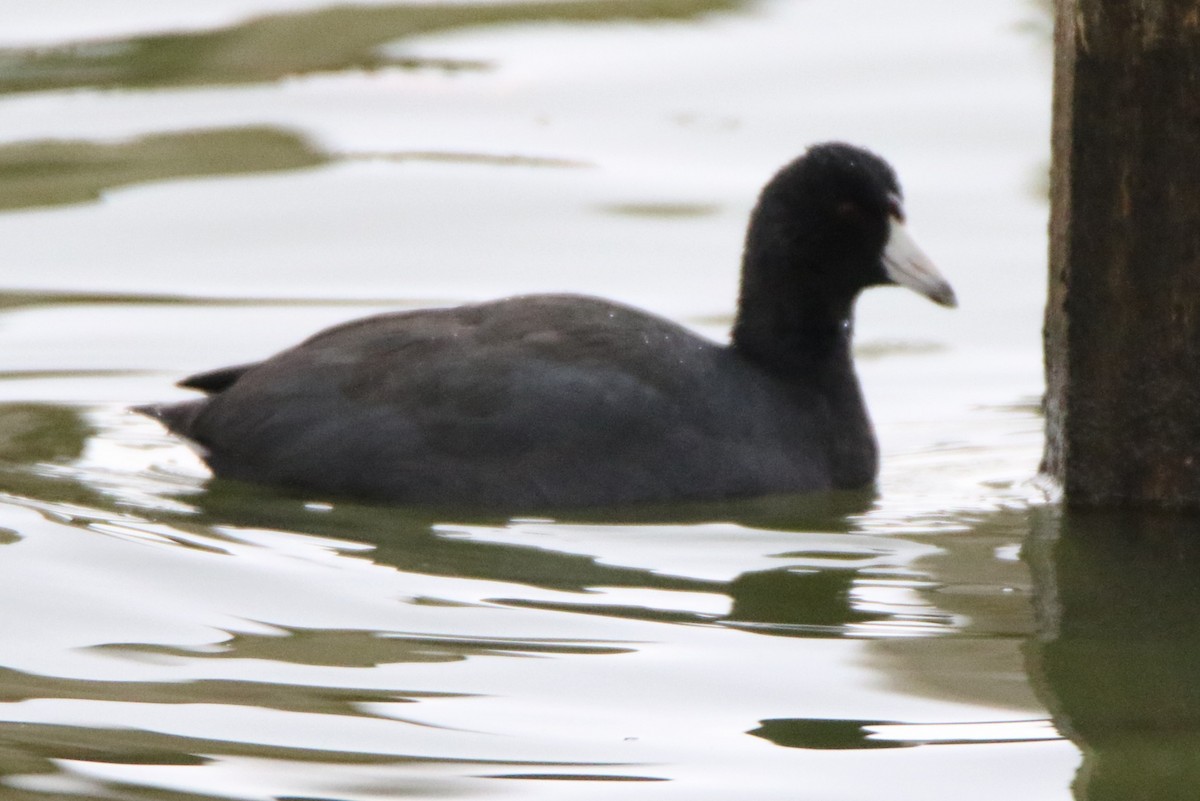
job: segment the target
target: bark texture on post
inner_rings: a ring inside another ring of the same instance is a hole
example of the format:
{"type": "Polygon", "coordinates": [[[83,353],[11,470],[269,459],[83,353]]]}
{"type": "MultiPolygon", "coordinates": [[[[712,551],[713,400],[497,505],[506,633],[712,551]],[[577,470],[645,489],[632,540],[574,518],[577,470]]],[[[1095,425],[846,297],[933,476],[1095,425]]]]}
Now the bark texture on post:
{"type": "Polygon", "coordinates": [[[1061,482],[1067,504],[1076,507],[1200,508],[1200,0],[1057,0],[1049,303],[1046,316],[1047,440],[1043,469],[1061,482]]]}

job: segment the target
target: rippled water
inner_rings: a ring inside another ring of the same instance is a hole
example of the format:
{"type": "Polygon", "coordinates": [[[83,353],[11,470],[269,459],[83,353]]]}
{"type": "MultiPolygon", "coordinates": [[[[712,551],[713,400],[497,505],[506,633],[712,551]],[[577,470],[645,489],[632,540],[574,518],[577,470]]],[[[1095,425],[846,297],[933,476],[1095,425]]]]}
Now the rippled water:
{"type": "Polygon", "coordinates": [[[196,4],[46,0],[8,10],[0,45],[0,231],[6,256],[0,295],[0,713],[0,798],[279,798],[1016,799],[1185,797],[1199,774],[1190,679],[1200,637],[1189,615],[1137,610],[1195,608],[1186,559],[1177,553],[1128,571],[1119,520],[1064,520],[1033,480],[1041,447],[1040,316],[1044,293],[1049,54],[1044,8],[1018,0],[836,3],[832,0],[393,3],[329,6],[318,0],[235,0],[196,4]],[[188,449],[125,407],[186,394],[170,385],[188,372],[255,359],[333,322],[383,309],[541,290],[587,291],[634,302],[722,338],[731,313],[743,220],[761,182],[808,143],[835,137],[875,147],[898,166],[915,232],[960,292],[956,314],[895,291],[872,292],[859,306],[859,366],[884,451],[878,491],[514,519],[353,505],[213,483],[188,449]],[[1116,528],[1114,551],[1077,553],[1070,531],[1116,528]],[[1086,603],[1097,585],[1109,588],[1108,603],[1086,603]]]}

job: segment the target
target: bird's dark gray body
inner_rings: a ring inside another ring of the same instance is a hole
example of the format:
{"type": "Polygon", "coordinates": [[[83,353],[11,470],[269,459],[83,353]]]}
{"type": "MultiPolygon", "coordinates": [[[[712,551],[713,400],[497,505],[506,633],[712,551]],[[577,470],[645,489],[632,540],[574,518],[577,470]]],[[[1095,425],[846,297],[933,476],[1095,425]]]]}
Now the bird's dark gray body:
{"type": "Polygon", "coordinates": [[[563,507],[683,499],[710,499],[867,486],[877,471],[876,445],[851,362],[851,320],[854,301],[862,288],[901,283],[944,305],[955,305],[952,290],[906,233],[896,177],[884,160],[856,147],[833,143],[816,146],[784,168],[764,187],[747,229],[737,316],[729,346],[713,343],[672,322],[608,301],[569,295],[536,295],[466,306],[382,315],[335,327],[260,363],[199,374],[181,383],[209,394],[201,400],[140,408],[202,447],[208,464],[220,476],[294,488],[309,493],[355,496],[397,503],[462,504],[491,507],[563,507]]]}
{"type": "Polygon", "coordinates": [[[672,499],[731,497],[868,484],[876,469],[874,440],[850,365],[834,363],[800,381],[770,374],[747,362],[732,348],[711,342],[678,325],[625,306],[580,296],[543,294],[446,309],[422,310],[370,317],[330,329],[262,363],[199,375],[182,383],[213,392],[208,398],[152,408],[171,429],[199,443],[217,475],[320,492],[342,493],[400,503],[474,503],[489,506],[564,506],[672,499]]]}

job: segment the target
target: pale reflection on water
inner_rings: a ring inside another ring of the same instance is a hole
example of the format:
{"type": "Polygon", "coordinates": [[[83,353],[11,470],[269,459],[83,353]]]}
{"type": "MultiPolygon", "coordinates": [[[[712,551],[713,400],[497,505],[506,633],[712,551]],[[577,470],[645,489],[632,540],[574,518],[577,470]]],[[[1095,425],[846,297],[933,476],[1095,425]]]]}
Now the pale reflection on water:
{"type": "MultiPolygon", "coordinates": [[[[831,799],[1067,798],[1082,755],[1065,720],[1079,720],[1090,745],[1107,729],[1078,710],[1086,691],[1062,692],[1087,647],[1046,634],[1075,629],[1038,605],[1060,581],[1070,602],[1081,581],[1055,573],[1052,546],[1035,549],[1035,576],[1022,549],[1031,533],[1058,531],[1033,478],[1041,445],[1039,340],[1046,207],[1038,195],[1049,117],[1047,44],[1027,32],[1039,9],[1018,0],[844,4],[832,0],[387,3],[340,7],[298,0],[236,0],[200,7],[122,2],[105,11],[57,0],[6,17],[0,79],[0,230],[9,267],[0,286],[0,631],[0,795],[34,799],[75,795],[129,799],[437,797],[767,799],[802,794],[831,799]],[[744,217],[762,180],[810,142],[839,137],[878,149],[898,166],[915,230],[957,288],[964,308],[952,315],[897,292],[873,292],[860,304],[857,357],[885,456],[878,491],[576,513],[534,510],[519,520],[453,510],[385,509],[212,482],[192,452],[126,406],[185,394],[169,385],[183,373],[262,357],[328,324],[381,310],[548,289],[600,293],[671,315],[718,339],[729,324],[744,217]]],[[[1125,739],[1089,764],[1109,767],[1145,745],[1125,739]]]]}

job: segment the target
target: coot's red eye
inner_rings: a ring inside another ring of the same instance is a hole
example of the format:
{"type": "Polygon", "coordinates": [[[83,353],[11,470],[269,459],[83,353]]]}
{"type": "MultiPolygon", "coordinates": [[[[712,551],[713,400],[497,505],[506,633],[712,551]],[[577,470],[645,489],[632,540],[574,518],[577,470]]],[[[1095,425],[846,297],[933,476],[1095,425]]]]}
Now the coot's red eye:
{"type": "Polygon", "coordinates": [[[853,201],[842,201],[837,204],[835,208],[836,214],[841,218],[847,220],[859,220],[863,215],[861,207],[853,201]]]}

